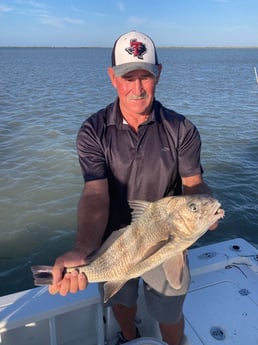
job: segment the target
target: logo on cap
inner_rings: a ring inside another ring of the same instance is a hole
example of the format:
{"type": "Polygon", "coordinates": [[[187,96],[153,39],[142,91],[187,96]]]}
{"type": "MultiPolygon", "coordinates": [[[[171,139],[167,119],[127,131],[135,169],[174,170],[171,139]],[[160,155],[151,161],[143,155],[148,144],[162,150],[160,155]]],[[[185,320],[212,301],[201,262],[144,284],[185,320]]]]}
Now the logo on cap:
{"type": "Polygon", "coordinates": [[[143,42],[138,42],[137,39],[131,39],[130,42],[130,47],[124,49],[129,53],[129,54],[134,56],[138,58],[139,59],[143,59],[143,56],[147,51],[145,44],[141,43],[143,42]]]}

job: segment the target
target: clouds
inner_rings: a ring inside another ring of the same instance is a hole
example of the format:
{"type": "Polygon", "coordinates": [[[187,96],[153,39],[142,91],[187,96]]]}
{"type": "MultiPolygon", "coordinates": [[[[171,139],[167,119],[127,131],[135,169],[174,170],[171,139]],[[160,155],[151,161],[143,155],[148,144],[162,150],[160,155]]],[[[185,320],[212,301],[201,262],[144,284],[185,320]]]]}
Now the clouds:
{"type": "Polygon", "coordinates": [[[257,22],[258,0],[184,0],[178,1],[164,0],[161,7],[159,2],[144,0],[96,0],[92,1],[76,0],[0,0],[0,45],[20,45],[89,46],[112,46],[113,40],[122,33],[135,29],[147,33],[163,46],[171,46],[175,45],[186,46],[250,45],[252,39],[252,45],[258,45],[258,26],[257,22]]]}
{"type": "MultiPolygon", "coordinates": [[[[126,21],[129,25],[133,26],[137,26],[146,22],[146,18],[134,15],[129,15],[128,17],[128,7],[126,7],[125,3],[121,1],[120,1],[116,3],[116,5],[118,9],[121,14],[126,15],[126,21]]],[[[129,13],[131,13],[130,9],[129,8],[129,13]]]]}
{"type": "Polygon", "coordinates": [[[40,24],[56,27],[63,28],[66,24],[73,25],[80,25],[84,24],[84,20],[80,18],[75,18],[68,16],[56,16],[51,13],[55,11],[50,2],[48,5],[48,3],[26,0],[14,0],[11,5],[7,4],[0,4],[0,13],[10,13],[14,16],[18,17],[25,16],[32,18],[40,24]]]}
{"type": "Polygon", "coordinates": [[[40,14],[39,16],[39,20],[42,24],[52,26],[58,28],[62,28],[67,24],[77,25],[81,25],[84,24],[84,21],[80,19],[78,19],[67,17],[57,17],[46,14],[40,14]]]}
{"type": "Polygon", "coordinates": [[[17,5],[21,5],[30,6],[36,8],[45,8],[45,4],[44,4],[40,2],[25,0],[17,0],[13,2],[17,4],[17,5]]]}
{"type": "Polygon", "coordinates": [[[5,12],[9,12],[13,10],[13,7],[12,7],[8,5],[2,4],[0,4],[0,13],[3,12],[4,13],[5,12]]]}

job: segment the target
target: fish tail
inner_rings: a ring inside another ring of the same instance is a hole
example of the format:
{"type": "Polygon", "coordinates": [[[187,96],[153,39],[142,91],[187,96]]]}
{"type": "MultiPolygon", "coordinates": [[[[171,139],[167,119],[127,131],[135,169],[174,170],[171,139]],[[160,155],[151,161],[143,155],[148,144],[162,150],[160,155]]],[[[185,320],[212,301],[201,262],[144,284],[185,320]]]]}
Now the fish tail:
{"type": "MultiPolygon", "coordinates": [[[[53,276],[52,272],[53,266],[37,265],[39,266],[31,266],[31,270],[33,275],[34,281],[34,285],[37,286],[41,286],[52,285],[53,283],[53,276]]],[[[68,268],[64,268],[62,275],[63,278],[66,273],[69,273],[75,270],[77,270],[77,272],[83,272],[86,270],[81,270],[80,267],[70,267],[68,268]]]]}
{"type": "Polygon", "coordinates": [[[39,266],[31,266],[31,270],[33,275],[34,281],[34,285],[37,286],[41,286],[50,285],[53,283],[52,266],[46,266],[43,265],[39,266]]]}

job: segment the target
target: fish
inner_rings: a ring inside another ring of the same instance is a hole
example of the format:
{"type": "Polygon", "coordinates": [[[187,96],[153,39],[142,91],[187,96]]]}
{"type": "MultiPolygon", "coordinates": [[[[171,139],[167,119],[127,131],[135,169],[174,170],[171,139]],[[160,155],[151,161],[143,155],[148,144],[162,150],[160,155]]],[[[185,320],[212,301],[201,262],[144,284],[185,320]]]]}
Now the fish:
{"type": "MultiPolygon", "coordinates": [[[[132,220],[131,224],[112,233],[85,265],[74,267],[67,267],[64,272],[71,272],[75,270],[86,275],[89,283],[104,282],[104,302],[108,301],[128,280],[142,276],[146,272],[162,264],[169,284],[176,289],[181,288],[183,268],[185,264],[185,251],[194,243],[215,223],[224,216],[224,212],[219,201],[211,196],[201,194],[196,195],[168,196],[153,202],[138,200],[128,201],[129,205],[132,210],[132,220]]],[[[52,266],[31,266],[35,285],[50,285],[52,281],[52,266]]]]}

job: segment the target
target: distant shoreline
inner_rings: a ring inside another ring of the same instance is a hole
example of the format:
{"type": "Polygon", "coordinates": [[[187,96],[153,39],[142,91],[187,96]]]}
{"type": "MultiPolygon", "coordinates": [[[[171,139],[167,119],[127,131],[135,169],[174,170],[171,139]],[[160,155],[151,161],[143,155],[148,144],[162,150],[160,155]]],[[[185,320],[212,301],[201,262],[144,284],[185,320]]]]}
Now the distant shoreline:
{"type": "MultiPolygon", "coordinates": [[[[109,49],[113,48],[108,46],[104,47],[98,46],[64,46],[0,46],[0,49],[4,48],[5,49],[16,49],[25,48],[32,49],[30,48],[40,49],[44,48],[53,49],[105,49],[109,49]]],[[[258,49],[258,46],[157,46],[158,49],[258,49]]]]}

